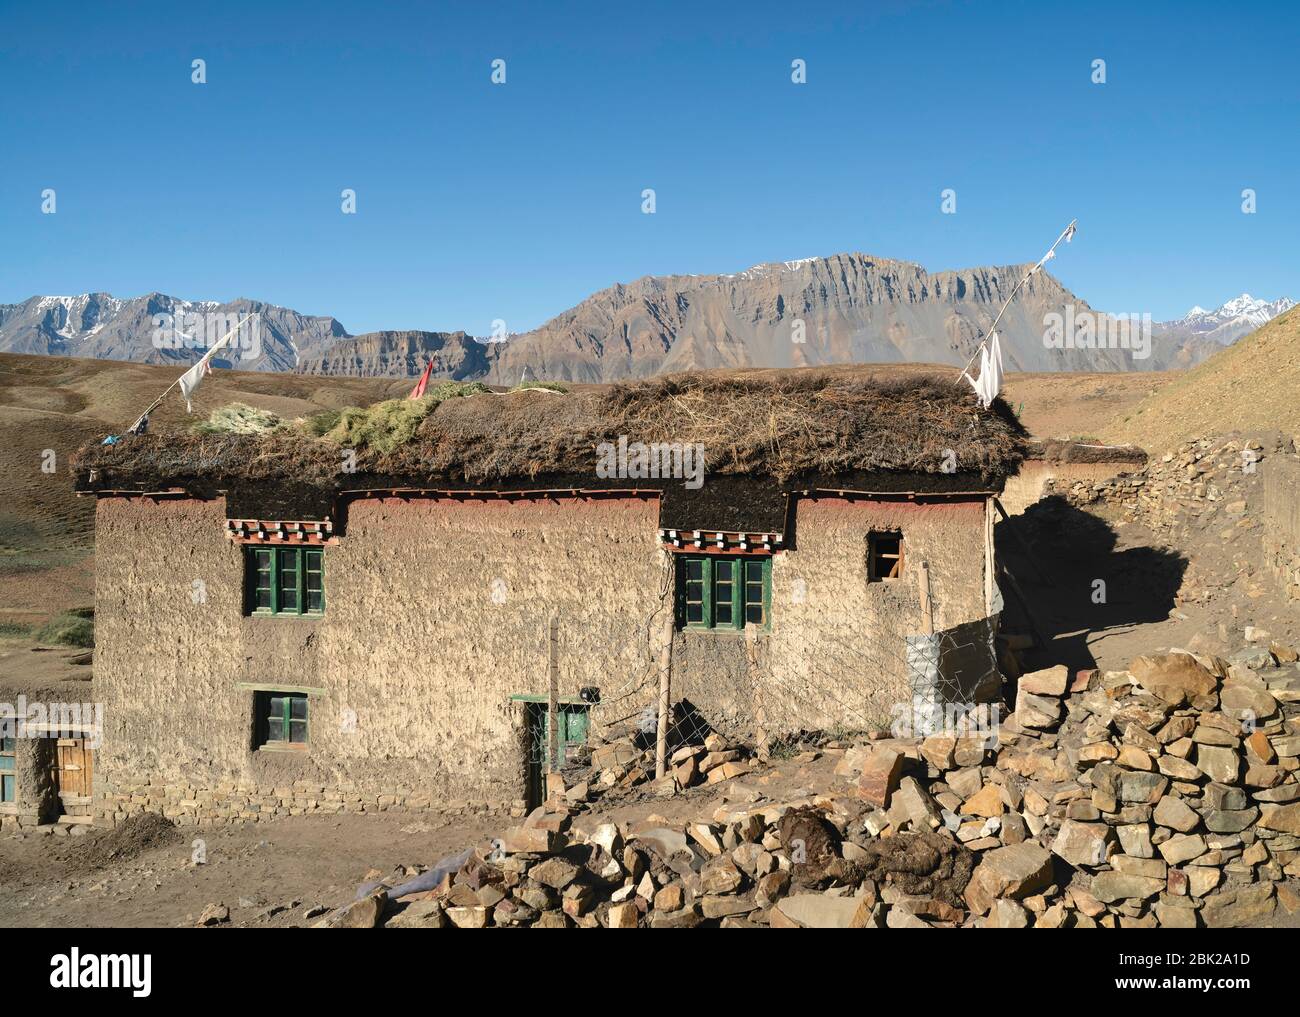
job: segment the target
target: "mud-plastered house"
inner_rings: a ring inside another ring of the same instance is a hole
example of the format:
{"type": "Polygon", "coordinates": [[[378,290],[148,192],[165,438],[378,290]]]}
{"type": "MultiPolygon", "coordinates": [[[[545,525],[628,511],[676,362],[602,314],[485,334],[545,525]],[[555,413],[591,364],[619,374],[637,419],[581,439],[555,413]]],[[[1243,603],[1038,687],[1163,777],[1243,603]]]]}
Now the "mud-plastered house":
{"type": "Polygon", "coordinates": [[[685,375],[592,391],[469,392],[461,388],[253,434],[138,435],[83,450],[74,466],[78,491],[96,498],[96,690],[104,710],[103,740],[94,760],[94,814],[107,823],[149,808],[187,822],[246,820],[289,812],[516,807],[536,797],[549,750],[551,700],[562,755],[615,724],[653,730],[661,682],[670,682],[674,721],[777,738],[795,732],[869,729],[919,694],[977,700],[998,692],[991,637],[998,609],[990,502],[1023,454],[1022,432],[1003,403],[981,410],[964,384],[914,377],[902,381],[758,372],[738,379],[685,375]]]}

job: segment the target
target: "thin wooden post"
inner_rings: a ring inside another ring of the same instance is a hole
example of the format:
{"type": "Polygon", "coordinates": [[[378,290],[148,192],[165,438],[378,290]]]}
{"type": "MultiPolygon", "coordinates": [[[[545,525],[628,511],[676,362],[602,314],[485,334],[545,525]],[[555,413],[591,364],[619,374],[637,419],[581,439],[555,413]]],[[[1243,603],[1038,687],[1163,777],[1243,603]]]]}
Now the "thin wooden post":
{"type": "Polygon", "coordinates": [[[932,635],[934,630],[930,577],[927,560],[918,563],[917,576],[920,599],[922,634],[932,635]]]}
{"type": "Polygon", "coordinates": [[[558,630],[559,622],[558,615],[552,615],[549,626],[548,694],[548,724],[547,773],[555,773],[559,751],[558,712],[558,630]]]}
{"type": "Polygon", "coordinates": [[[656,779],[663,777],[666,773],[668,728],[670,723],[672,646],[674,631],[674,619],[671,599],[665,604],[665,617],[661,627],[661,639],[659,664],[660,676],[655,764],[656,779]]]}
{"type": "Polygon", "coordinates": [[[746,625],[745,632],[747,675],[754,699],[755,709],[754,715],[755,725],[756,754],[760,761],[766,762],[770,755],[770,741],[767,729],[766,705],[761,670],[759,666],[758,633],[757,626],[746,625]]]}
{"type": "Polygon", "coordinates": [[[985,612],[986,618],[992,616],[995,597],[997,570],[996,552],[994,542],[994,526],[995,522],[994,507],[996,499],[990,496],[986,498],[985,513],[985,567],[984,571],[985,605],[985,612]]]}

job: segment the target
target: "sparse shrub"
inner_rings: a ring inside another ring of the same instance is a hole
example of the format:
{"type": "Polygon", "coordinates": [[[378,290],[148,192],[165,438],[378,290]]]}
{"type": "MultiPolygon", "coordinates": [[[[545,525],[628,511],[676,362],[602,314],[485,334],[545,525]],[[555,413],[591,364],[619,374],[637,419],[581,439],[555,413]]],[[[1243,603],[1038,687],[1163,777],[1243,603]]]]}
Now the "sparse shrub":
{"type": "Polygon", "coordinates": [[[213,410],[207,419],[194,425],[193,430],[200,433],[211,434],[256,434],[270,432],[283,426],[283,420],[274,413],[240,403],[234,403],[213,410]]]}

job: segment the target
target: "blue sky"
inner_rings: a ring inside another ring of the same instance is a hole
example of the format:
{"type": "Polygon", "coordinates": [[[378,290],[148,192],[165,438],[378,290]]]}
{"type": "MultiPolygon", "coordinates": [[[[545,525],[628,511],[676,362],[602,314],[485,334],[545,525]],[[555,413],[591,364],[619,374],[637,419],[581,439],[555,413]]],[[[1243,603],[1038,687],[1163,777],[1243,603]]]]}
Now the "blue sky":
{"type": "Polygon", "coordinates": [[[855,250],[918,262],[932,270],[1035,260],[1073,215],[1080,234],[1052,266],[1056,276],[1096,308],[1166,318],[1240,294],[1300,297],[1300,73],[1294,60],[1300,5],[986,3],[394,4],[34,4],[0,1],[0,302],[102,289],[124,297],[155,290],[198,300],[249,296],[340,319],[353,333],[382,328],[462,329],[484,336],[499,318],[514,332],[532,327],[607,285],[649,274],[735,272],[757,263],[855,250]],[[357,215],[341,214],[342,189],[356,190],[357,215]],[[41,191],[56,190],[57,214],[41,215],[41,191]],[[191,83],[193,59],[206,59],[208,84],[191,83]],[[943,189],[957,191],[957,214],[940,213],[943,189]],[[807,84],[791,83],[793,59],[807,61],[807,84]],[[506,60],[506,84],[491,84],[491,61],[506,60]],[[657,213],[642,214],[642,189],[656,190],[657,213]],[[1256,190],[1257,213],[1242,214],[1242,189],[1256,190]],[[1106,84],[1092,84],[1092,60],[1106,60],[1106,84]]]}

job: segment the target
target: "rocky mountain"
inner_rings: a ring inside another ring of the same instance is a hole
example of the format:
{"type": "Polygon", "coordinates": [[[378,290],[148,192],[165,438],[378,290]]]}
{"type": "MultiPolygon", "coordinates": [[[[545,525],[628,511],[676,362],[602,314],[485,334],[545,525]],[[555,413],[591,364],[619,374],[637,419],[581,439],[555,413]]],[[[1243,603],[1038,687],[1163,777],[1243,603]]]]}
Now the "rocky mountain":
{"type": "Polygon", "coordinates": [[[295,371],[313,375],[363,377],[403,377],[419,375],[431,359],[434,364],[433,376],[458,380],[484,379],[491,371],[491,357],[498,345],[478,341],[464,332],[445,333],[418,331],[380,331],[342,339],[315,347],[312,351],[301,356],[295,371]]]}
{"type": "Polygon", "coordinates": [[[299,358],[348,335],[336,318],[303,315],[291,309],[243,298],[226,303],[183,300],[159,293],[121,300],[103,292],[75,296],[36,296],[18,304],[0,305],[0,352],[86,357],[157,364],[193,362],[245,315],[256,314],[261,326],[254,337],[250,330],[240,348],[225,348],[213,359],[216,365],[250,370],[295,371],[299,358]]]}
{"type": "Polygon", "coordinates": [[[1228,345],[1296,306],[1296,301],[1286,297],[1271,301],[1257,300],[1246,292],[1213,310],[1208,311],[1198,306],[1193,307],[1183,318],[1154,324],[1153,335],[1164,337],[1169,342],[1181,342],[1194,338],[1207,340],[1218,345],[1228,345]]]}
{"type": "MultiPolygon", "coordinates": [[[[854,253],[758,266],[733,275],[647,277],[603,290],[531,332],[512,337],[499,352],[488,381],[514,384],[528,367],[529,377],[590,382],[607,381],[691,368],[808,366],[850,362],[922,362],[964,365],[1027,266],[1010,266],[930,273],[918,265],[854,253]]],[[[1079,328],[1090,319],[1095,337],[1108,332],[1118,340],[1133,326],[1092,309],[1047,273],[1039,273],[1024,288],[999,325],[1006,369],[1016,371],[1119,371],[1160,369],[1180,351],[1157,346],[1143,359],[1122,348],[1081,348],[1067,339],[1059,349],[1045,341],[1052,314],[1079,328]]]]}
{"type": "MultiPolygon", "coordinates": [[[[437,376],[513,385],[521,379],[604,382],[688,369],[810,366],[857,362],[965,364],[1027,266],[988,267],[931,273],[918,265],[855,253],[759,265],[736,274],[649,276],[602,290],[534,330],[490,343],[461,332],[383,331],[352,337],[337,320],[247,299],[224,303],[187,301],[157,293],[127,300],[96,292],[73,297],[36,297],[0,308],[0,352],[92,357],[150,363],[192,362],[239,314],[260,314],[259,340],[215,359],[218,366],[350,377],[415,376],[432,358],[437,376]]],[[[1098,313],[1044,271],[1023,289],[999,325],[1005,368],[1010,371],[1130,371],[1192,366],[1292,304],[1288,299],[1264,304],[1245,295],[1210,313],[1197,308],[1178,322],[1153,323],[1098,313]]]]}

